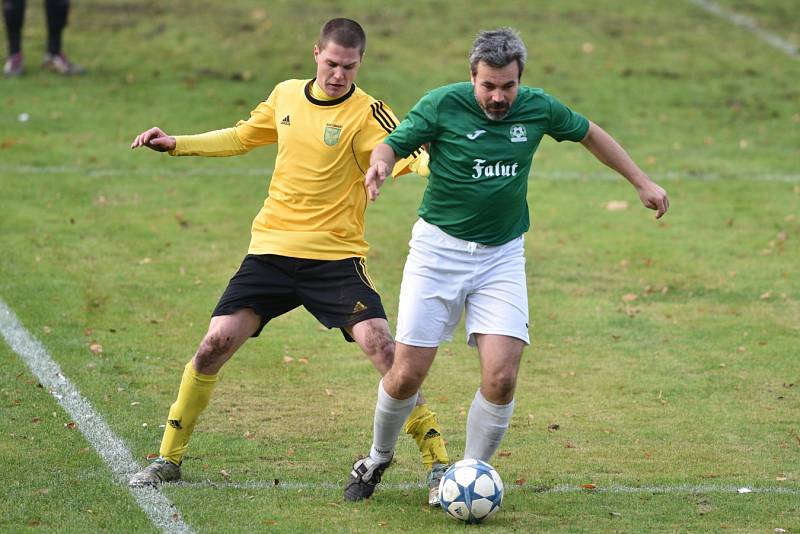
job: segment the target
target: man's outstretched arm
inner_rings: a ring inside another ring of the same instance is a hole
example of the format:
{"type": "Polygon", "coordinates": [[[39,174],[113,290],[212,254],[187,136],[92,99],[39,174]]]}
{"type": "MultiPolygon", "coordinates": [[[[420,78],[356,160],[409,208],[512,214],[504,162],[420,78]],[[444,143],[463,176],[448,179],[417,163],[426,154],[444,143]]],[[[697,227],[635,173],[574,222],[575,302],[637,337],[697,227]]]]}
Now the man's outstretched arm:
{"type": "Polygon", "coordinates": [[[375,201],[380,194],[379,190],[385,180],[391,176],[391,172],[397,160],[397,157],[392,148],[386,143],[379,143],[372,151],[370,159],[370,166],[365,175],[365,185],[367,189],[370,200],[375,201]]]}
{"type": "Polygon", "coordinates": [[[653,181],[641,170],[620,145],[606,132],[590,120],[590,128],[581,143],[600,161],[622,175],[635,187],[644,206],[657,212],[656,218],[662,217],[667,211],[669,207],[669,201],[666,191],[653,181]]]}

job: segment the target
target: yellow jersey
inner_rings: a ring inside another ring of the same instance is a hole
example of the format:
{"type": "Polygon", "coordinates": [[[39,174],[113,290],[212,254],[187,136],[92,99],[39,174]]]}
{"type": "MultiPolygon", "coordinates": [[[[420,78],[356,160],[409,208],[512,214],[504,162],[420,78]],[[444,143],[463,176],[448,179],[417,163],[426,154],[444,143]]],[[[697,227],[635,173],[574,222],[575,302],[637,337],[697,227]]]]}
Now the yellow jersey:
{"type": "MultiPolygon", "coordinates": [[[[313,80],[287,80],[277,85],[269,96],[252,111],[248,120],[239,121],[234,127],[196,135],[176,136],[176,146],[170,155],[228,156],[242,154],[262,145],[278,143],[275,167],[264,204],[252,223],[249,254],[270,254],[309,259],[332,260],[365,256],[369,246],[365,239],[365,212],[368,200],[364,179],[371,152],[397,125],[397,118],[388,106],[354,85],[346,95],[332,100],[319,100],[312,95],[313,80]]],[[[426,158],[421,148],[396,164],[393,175],[405,174],[414,160],[426,158]]]]}

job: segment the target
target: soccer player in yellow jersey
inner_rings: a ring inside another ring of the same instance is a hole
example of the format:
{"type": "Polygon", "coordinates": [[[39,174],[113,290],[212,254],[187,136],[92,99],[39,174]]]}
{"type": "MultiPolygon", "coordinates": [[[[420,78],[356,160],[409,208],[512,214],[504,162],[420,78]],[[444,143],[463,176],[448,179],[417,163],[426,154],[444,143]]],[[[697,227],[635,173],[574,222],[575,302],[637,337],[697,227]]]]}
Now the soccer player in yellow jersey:
{"type": "MultiPolygon", "coordinates": [[[[355,341],[382,375],[391,368],[395,348],[381,301],[370,280],[364,263],[368,247],[364,234],[367,193],[363,182],[372,149],[393,130],[398,120],[384,103],[371,97],[354,84],[364,54],[366,39],[360,24],[340,17],[324,24],[314,50],[316,77],[310,80],[289,80],[278,84],[266,100],[253,109],[250,118],[230,128],[194,135],[173,137],[156,127],[137,135],[130,148],[146,147],[172,155],[227,156],[243,154],[261,145],[278,143],[275,168],[263,206],[253,222],[248,253],[214,309],[208,330],[191,361],[185,367],[177,398],[170,409],[158,459],[130,479],[130,486],[146,486],[179,479],[181,462],[198,417],[209,401],[221,367],[249,337],[256,337],[271,319],[302,305],[328,328],[340,328],[347,341],[355,341]]],[[[421,401],[405,423],[406,431],[415,438],[429,473],[430,504],[438,505],[438,483],[448,459],[436,415],[421,401]]],[[[394,171],[401,174],[412,169],[425,174],[427,154],[420,149],[398,164],[394,171]]]]}

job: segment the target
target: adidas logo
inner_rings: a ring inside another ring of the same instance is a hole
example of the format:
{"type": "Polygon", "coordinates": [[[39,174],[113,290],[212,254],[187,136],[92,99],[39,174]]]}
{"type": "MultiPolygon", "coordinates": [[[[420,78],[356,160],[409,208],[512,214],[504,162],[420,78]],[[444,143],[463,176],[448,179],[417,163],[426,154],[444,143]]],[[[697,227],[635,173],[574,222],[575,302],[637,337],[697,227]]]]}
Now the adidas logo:
{"type": "Polygon", "coordinates": [[[174,420],[170,419],[169,421],[168,419],[168,424],[173,428],[174,428],[178,430],[182,430],[181,421],[179,420],[174,420]]]}
{"type": "Polygon", "coordinates": [[[425,434],[425,435],[423,439],[426,440],[438,437],[440,436],[440,434],[436,429],[432,428],[425,434]]]}
{"type": "Polygon", "coordinates": [[[353,313],[357,313],[367,309],[367,306],[362,303],[363,302],[357,301],[353,309],[353,313]]]}
{"type": "Polygon", "coordinates": [[[289,126],[290,124],[290,116],[288,115],[282,119],[281,124],[281,125],[285,125],[289,126]]]}

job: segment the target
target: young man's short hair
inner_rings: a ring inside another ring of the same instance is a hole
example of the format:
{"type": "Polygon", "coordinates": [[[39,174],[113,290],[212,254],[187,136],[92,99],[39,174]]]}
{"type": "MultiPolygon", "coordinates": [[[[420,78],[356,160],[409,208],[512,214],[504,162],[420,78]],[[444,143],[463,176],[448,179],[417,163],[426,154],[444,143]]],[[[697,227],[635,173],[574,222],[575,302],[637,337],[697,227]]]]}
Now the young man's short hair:
{"type": "Polygon", "coordinates": [[[366,36],[361,26],[354,20],[343,18],[336,18],[327,22],[321,29],[317,46],[321,51],[331,41],[345,48],[358,48],[359,54],[363,56],[366,46],[366,36]]]}

